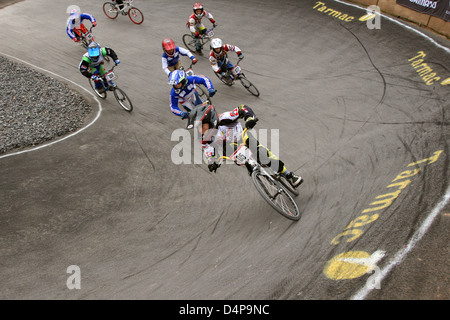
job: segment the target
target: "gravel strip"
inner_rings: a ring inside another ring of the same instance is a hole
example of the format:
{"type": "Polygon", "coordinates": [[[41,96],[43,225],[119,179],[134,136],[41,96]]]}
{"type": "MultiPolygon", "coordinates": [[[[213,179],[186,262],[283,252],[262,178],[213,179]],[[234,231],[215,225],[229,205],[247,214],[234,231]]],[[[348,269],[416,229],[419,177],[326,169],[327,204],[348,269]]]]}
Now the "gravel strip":
{"type": "Polygon", "coordinates": [[[33,69],[29,68],[0,56],[0,155],[13,149],[28,147],[37,145],[77,130],[83,126],[85,118],[91,113],[92,109],[78,92],[71,89],[66,85],[33,69]]]}

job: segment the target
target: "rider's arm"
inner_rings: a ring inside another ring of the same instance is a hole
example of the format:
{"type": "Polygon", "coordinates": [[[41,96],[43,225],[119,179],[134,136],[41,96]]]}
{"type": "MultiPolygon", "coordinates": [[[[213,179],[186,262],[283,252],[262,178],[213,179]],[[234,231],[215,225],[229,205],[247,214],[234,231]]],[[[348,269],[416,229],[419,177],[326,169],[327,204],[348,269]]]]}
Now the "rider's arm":
{"type": "Polygon", "coordinates": [[[209,60],[211,64],[211,66],[214,72],[216,72],[216,73],[220,71],[220,66],[219,68],[218,63],[216,58],[213,54],[212,51],[209,58],[209,60]]]}
{"type": "Polygon", "coordinates": [[[224,48],[228,53],[228,51],[232,51],[237,52],[235,53],[239,56],[242,55],[242,52],[240,48],[236,46],[228,44],[226,44],[225,43],[224,48]]]}
{"type": "Polygon", "coordinates": [[[179,109],[178,104],[178,98],[175,93],[174,89],[171,90],[170,103],[170,108],[171,112],[175,114],[176,115],[181,117],[183,112],[179,109]]]}
{"type": "Polygon", "coordinates": [[[80,18],[80,22],[81,22],[86,19],[90,20],[92,24],[96,24],[96,20],[93,15],[86,13],[81,13],[80,18]]]}
{"type": "Polygon", "coordinates": [[[213,15],[211,13],[204,10],[204,16],[209,19],[212,24],[215,25],[215,21],[213,15]]]}
{"type": "Polygon", "coordinates": [[[80,69],[81,74],[88,78],[89,78],[93,75],[89,72],[89,66],[90,62],[89,62],[87,57],[83,57],[83,58],[79,66],[79,71],[80,69]]]}
{"type": "Polygon", "coordinates": [[[195,58],[193,54],[188,50],[182,47],[176,47],[176,50],[178,50],[180,54],[184,56],[188,56],[191,60],[195,58]]]}
{"type": "Polygon", "coordinates": [[[162,57],[162,68],[165,73],[169,76],[171,71],[168,68],[168,63],[167,59],[164,54],[162,57]]]}
{"type": "Polygon", "coordinates": [[[73,31],[74,25],[72,23],[70,18],[69,18],[67,23],[66,32],[71,39],[74,39],[76,37],[74,32],[73,31]]]}
{"type": "Polygon", "coordinates": [[[195,76],[191,76],[192,80],[193,83],[197,84],[201,84],[205,86],[209,90],[215,90],[213,85],[210,79],[205,76],[199,75],[193,75],[195,76]]]}
{"type": "Polygon", "coordinates": [[[106,47],[104,48],[106,51],[106,55],[110,56],[114,61],[118,59],[118,57],[114,50],[110,48],[106,47]]]}
{"type": "Polygon", "coordinates": [[[188,21],[188,26],[191,32],[191,33],[195,34],[196,33],[195,24],[195,19],[191,17],[190,17],[188,21]]]}

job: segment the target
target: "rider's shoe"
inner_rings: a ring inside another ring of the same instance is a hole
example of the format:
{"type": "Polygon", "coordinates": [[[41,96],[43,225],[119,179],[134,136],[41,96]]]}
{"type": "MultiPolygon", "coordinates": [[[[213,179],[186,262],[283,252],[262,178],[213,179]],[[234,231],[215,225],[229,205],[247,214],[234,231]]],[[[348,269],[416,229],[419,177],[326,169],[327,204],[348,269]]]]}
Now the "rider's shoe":
{"type": "Polygon", "coordinates": [[[196,52],[198,55],[203,55],[203,53],[201,49],[197,49],[196,52]]]}
{"type": "Polygon", "coordinates": [[[98,87],[100,88],[96,88],[96,91],[101,94],[102,93],[104,93],[106,91],[104,87],[98,87]]]}
{"type": "Polygon", "coordinates": [[[295,173],[290,172],[287,176],[286,174],[286,178],[293,187],[296,188],[304,181],[301,177],[294,174],[295,173]]]}

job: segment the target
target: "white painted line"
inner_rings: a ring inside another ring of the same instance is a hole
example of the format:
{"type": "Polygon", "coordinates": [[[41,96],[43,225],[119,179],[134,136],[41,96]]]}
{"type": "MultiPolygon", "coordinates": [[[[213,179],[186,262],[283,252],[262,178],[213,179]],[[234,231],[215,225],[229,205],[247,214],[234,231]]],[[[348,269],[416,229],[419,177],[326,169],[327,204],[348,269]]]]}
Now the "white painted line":
{"type": "MultiPolygon", "coordinates": [[[[399,250],[389,264],[381,270],[378,281],[380,283],[395,266],[401,263],[406,256],[422,238],[428,230],[436,217],[445,206],[449,203],[450,197],[450,186],[448,186],[446,193],[441,201],[436,206],[425,220],[418,230],[414,234],[404,249],[399,250]]],[[[436,46],[442,49],[448,53],[450,53],[450,49],[436,42],[435,40],[416,29],[409,26],[395,19],[380,13],[379,14],[383,17],[405,28],[418,34],[426,39],[436,46]]],[[[359,290],[356,294],[352,296],[351,300],[363,300],[374,288],[367,283],[363,288],[359,290]]],[[[333,0],[336,2],[364,10],[366,9],[356,5],[343,2],[339,0],[333,0]]]]}
{"type": "Polygon", "coordinates": [[[34,65],[30,63],[10,55],[0,52],[0,54],[21,62],[28,65],[65,80],[79,87],[84,90],[88,93],[92,95],[97,102],[99,108],[96,117],[88,124],[84,127],[64,137],[51,142],[40,145],[29,149],[7,154],[0,156],[0,159],[11,156],[33,151],[47,147],[65,140],[76,135],[80,133],[89,127],[98,120],[101,114],[102,110],[101,102],[97,98],[94,94],[86,89],[80,85],[64,77],[50,71],[34,65]]]}
{"type": "MultiPolygon", "coordinates": [[[[404,23],[384,14],[380,13],[376,13],[378,14],[386,19],[387,19],[405,28],[418,34],[426,39],[436,46],[442,49],[448,53],[450,53],[450,48],[447,47],[440,44],[432,38],[428,36],[422,32],[405,24],[404,23]]],[[[345,5],[350,6],[361,9],[362,10],[366,10],[366,8],[359,6],[359,5],[347,3],[339,0],[334,0],[334,1],[345,5]]]]}
{"type": "MultiPolygon", "coordinates": [[[[397,265],[401,263],[406,256],[415,246],[422,238],[428,230],[431,225],[436,217],[445,206],[449,203],[450,197],[450,186],[449,186],[442,200],[438,203],[425,220],[420,227],[414,234],[406,246],[395,254],[394,258],[390,261],[388,265],[383,268],[380,273],[378,281],[381,282],[392,269],[397,265]]],[[[357,292],[350,300],[363,300],[373,289],[367,285],[357,292]]]]}

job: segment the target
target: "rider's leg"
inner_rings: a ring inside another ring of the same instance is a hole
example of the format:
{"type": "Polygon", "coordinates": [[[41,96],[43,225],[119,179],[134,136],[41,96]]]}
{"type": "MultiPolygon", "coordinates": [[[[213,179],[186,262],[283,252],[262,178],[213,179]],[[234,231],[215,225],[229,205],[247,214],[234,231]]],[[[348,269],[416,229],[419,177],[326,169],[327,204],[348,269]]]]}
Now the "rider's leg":
{"type": "Polygon", "coordinates": [[[194,102],[195,106],[201,105],[203,102],[198,92],[196,90],[194,93],[194,102]]]}

